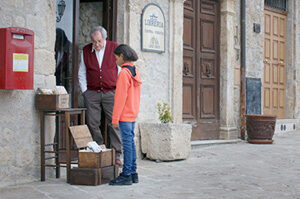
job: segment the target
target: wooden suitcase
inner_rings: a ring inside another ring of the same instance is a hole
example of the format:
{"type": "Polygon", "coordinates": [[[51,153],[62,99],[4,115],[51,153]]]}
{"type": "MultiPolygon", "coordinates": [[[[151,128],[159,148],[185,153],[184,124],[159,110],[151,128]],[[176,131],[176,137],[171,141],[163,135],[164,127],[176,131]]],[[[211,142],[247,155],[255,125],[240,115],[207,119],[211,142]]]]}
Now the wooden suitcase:
{"type": "MultiPolygon", "coordinates": [[[[79,167],[98,168],[106,167],[115,165],[115,150],[113,149],[107,149],[107,150],[100,152],[85,152],[79,151],[78,160],[79,167]]],[[[86,148],[88,143],[89,142],[93,141],[87,125],[80,125],[76,126],[73,126],[69,127],[71,133],[73,137],[76,144],[77,148],[86,148]]]]}
{"type": "Polygon", "coordinates": [[[70,171],[70,184],[75,185],[90,185],[94,186],[107,183],[118,176],[118,167],[116,166],[108,166],[110,167],[96,168],[72,168],[70,171]]]}
{"type": "Polygon", "coordinates": [[[80,152],[79,150],[79,156],[78,160],[79,167],[99,168],[115,165],[115,150],[113,149],[109,149],[109,150],[98,153],[90,152],[80,152]]]}

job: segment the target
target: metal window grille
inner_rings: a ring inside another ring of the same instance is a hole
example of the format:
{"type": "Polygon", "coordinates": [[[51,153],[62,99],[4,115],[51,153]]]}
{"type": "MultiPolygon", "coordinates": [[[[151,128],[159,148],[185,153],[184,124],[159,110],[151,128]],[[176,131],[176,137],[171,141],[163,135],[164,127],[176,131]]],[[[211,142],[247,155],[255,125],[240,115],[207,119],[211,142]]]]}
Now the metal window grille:
{"type": "Polygon", "coordinates": [[[266,5],[270,7],[278,9],[283,11],[287,11],[287,0],[265,0],[265,5],[266,5]]]}

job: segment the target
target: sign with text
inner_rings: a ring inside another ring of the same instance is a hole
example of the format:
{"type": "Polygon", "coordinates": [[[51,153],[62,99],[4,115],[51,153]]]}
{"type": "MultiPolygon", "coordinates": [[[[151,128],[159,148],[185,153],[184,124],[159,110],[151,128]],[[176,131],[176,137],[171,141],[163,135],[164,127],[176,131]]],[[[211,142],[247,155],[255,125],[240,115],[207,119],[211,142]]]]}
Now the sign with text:
{"type": "Polygon", "coordinates": [[[156,52],[160,53],[165,52],[165,20],[164,15],[161,9],[158,5],[151,3],[147,5],[146,5],[144,9],[143,9],[141,21],[142,29],[141,31],[142,43],[141,45],[142,51],[147,51],[156,52]]]}
{"type": "Polygon", "coordinates": [[[28,72],[29,66],[29,54],[13,53],[13,71],[16,72],[28,72]]]}

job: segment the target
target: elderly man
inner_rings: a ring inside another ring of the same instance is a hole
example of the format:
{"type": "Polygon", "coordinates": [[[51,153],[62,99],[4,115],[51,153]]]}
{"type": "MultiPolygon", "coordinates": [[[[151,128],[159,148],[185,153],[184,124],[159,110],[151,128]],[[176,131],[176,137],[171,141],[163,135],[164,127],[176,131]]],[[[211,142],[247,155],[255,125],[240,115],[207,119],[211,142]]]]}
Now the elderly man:
{"type": "Polygon", "coordinates": [[[107,36],[106,30],[101,25],[93,28],[90,35],[91,37],[92,43],[88,44],[83,48],[83,52],[81,57],[81,61],[78,74],[79,82],[87,109],[87,124],[92,134],[93,138],[99,145],[103,143],[103,138],[99,127],[101,123],[101,112],[103,108],[109,126],[108,133],[112,146],[116,151],[116,164],[121,166],[122,164],[120,160],[121,150],[121,146],[120,133],[118,129],[112,127],[112,114],[114,102],[114,97],[118,72],[118,67],[113,52],[118,45],[116,42],[106,40],[107,36]]]}

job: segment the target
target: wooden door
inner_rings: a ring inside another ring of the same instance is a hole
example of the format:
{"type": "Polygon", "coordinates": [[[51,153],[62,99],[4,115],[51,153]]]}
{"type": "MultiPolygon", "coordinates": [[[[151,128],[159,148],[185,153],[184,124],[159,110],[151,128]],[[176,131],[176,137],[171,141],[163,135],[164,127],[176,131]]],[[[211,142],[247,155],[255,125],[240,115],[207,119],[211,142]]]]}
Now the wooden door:
{"type": "Polygon", "coordinates": [[[192,140],[207,139],[219,139],[219,1],[215,0],[203,0],[199,1],[193,0],[187,0],[184,4],[184,15],[183,56],[183,118],[184,122],[193,124],[192,140]]]}
{"type": "Polygon", "coordinates": [[[264,97],[263,110],[263,114],[268,115],[275,115],[279,118],[285,118],[285,114],[286,83],[286,15],[278,13],[265,9],[265,18],[264,55],[264,80],[263,87],[264,97]]]}

